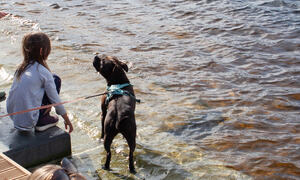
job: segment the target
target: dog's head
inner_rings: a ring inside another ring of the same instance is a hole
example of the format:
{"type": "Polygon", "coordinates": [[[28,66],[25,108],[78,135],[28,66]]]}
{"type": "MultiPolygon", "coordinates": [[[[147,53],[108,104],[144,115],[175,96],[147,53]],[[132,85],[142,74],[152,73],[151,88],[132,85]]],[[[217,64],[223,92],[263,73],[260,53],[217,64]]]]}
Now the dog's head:
{"type": "Polygon", "coordinates": [[[128,72],[128,66],[124,63],[118,60],[116,57],[112,56],[103,55],[99,57],[97,56],[95,56],[93,63],[93,65],[97,72],[98,72],[109,82],[124,78],[128,80],[124,71],[128,72]]]}

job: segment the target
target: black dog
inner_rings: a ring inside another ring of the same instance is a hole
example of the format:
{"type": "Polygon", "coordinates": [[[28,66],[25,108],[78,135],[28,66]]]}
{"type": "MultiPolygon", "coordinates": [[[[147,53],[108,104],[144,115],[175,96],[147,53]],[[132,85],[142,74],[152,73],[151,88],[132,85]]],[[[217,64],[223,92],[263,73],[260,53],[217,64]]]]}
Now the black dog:
{"type": "Polygon", "coordinates": [[[124,136],[127,141],[128,145],[130,149],[129,156],[129,168],[131,173],[135,173],[133,155],[136,145],[136,126],[135,115],[134,113],[135,109],[136,101],[133,88],[128,79],[126,75],[125,71],[128,72],[128,68],[126,64],[120,61],[115,57],[103,55],[100,57],[96,56],[93,61],[93,65],[98,72],[105,78],[107,82],[108,90],[106,95],[102,96],[101,100],[102,118],[101,116],[102,127],[102,131],[101,138],[104,138],[104,146],[107,153],[106,162],[104,168],[108,170],[110,169],[110,165],[111,155],[110,147],[115,136],[120,133],[124,136]],[[114,89],[118,89],[115,92],[114,89]]]}

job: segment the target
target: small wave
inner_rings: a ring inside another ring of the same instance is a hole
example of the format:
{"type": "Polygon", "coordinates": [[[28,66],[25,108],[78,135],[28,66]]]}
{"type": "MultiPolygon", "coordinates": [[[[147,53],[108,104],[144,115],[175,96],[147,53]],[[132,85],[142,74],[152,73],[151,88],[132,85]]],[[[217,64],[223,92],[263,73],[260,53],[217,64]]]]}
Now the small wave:
{"type": "Polygon", "coordinates": [[[6,25],[1,26],[5,28],[12,26],[10,25],[13,25],[14,27],[11,28],[16,28],[15,26],[19,26],[22,27],[29,28],[33,31],[41,31],[41,29],[39,23],[37,23],[31,20],[27,19],[24,18],[19,16],[10,14],[10,15],[5,16],[3,19],[0,20],[6,25]]]}
{"type": "Polygon", "coordinates": [[[78,11],[77,16],[86,16],[88,14],[84,12],[79,12],[78,11]]]}
{"type": "Polygon", "coordinates": [[[6,82],[8,82],[12,80],[13,78],[13,76],[6,72],[6,70],[2,67],[0,67],[0,75],[1,83],[6,82]]]}
{"type": "Polygon", "coordinates": [[[295,100],[296,100],[300,101],[300,93],[296,93],[294,94],[288,94],[287,96],[295,100]]]}
{"type": "Polygon", "coordinates": [[[40,10],[30,10],[26,12],[36,14],[40,14],[44,11],[40,10]]]}
{"type": "Polygon", "coordinates": [[[175,126],[174,124],[175,128],[169,129],[168,132],[185,140],[192,142],[198,141],[212,134],[220,128],[223,121],[224,123],[225,119],[226,118],[223,118],[219,112],[211,112],[199,118],[189,120],[185,122],[181,122],[176,124],[175,126]]]}
{"type": "Polygon", "coordinates": [[[134,51],[135,52],[144,52],[153,51],[162,50],[166,48],[153,46],[151,47],[139,47],[131,48],[130,50],[134,51]]]}
{"type": "Polygon", "coordinates": [[[75,127],[79,129],[91,138],[94,139],[99,139],[101,134],[100,130],[99,128],[94,126],[94,127],[92,126],[90,122],[85,121],[81,119],[76,115],[72,113],[69,113],[70,119],[74,122],[72,123],[76,126],[75,127]]]}
{"type": "Polygon", "coordinates": [[[281,7],[292,8],[297,8],[297,4],[293,3],[289,2],[291,3],[288,3],[283,0],[272,0],[270,1],[261,3],[260,6],[270,7],[275,8],[281,7]]]}
{"type": "Polygon", "coordinates": [[[102,46],[104,45],[93,43],[84,43],[86,44],[82,44],[83,47],[92,46],[102,46]]]}
{"type": "Polygon", "coordinates": [[[106,28],[108,31],[117,32],[127,36],[134,36],[137,35],[133,32],[129,30],[122,30],[118,28],[114,27],[108,27],[106,28]]]}
{"type": "Polygon", "coordinates": [[[189,39],[194,37],[195,35],[193,33],[185,32],[167,32],[167,34],[171,36],[176,38],[177,39],[189,39]]]}

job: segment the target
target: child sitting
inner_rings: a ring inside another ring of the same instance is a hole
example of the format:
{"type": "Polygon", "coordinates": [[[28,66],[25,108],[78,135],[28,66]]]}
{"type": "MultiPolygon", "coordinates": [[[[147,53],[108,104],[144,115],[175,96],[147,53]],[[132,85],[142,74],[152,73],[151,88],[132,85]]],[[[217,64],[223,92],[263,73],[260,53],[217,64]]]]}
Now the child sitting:
{"type": "MultiPolygon", "coordinates": [[[[31,33],[24,36],[22,44],[23,55],[24,57],[23,61],[16,70],[13,82],[7,100],[7,112],[11,113],[29,109],[49,104],[57,103],[61,102],[59,95],[60,86],[61,82],[59,77],[52,74],[46,62],[48,56],[51,50],[51,45],[50,40],[46,34],[39,32],[37,33],[31,33]]],[[[58,120],[58,116],[50,116],[49,111],[50,113],[51,108],[44,110],[37,110],[10,116],[14,123],[15,128],[22,131],[30,131],[34,129],[38,131],[43,131],[57,124],[58,120]]],[[[63,117],[66,129],[69,129],[69,133],[73,132],[73,127],[63,105],[59,105],[54,107],[57,114],[63,117]]]]}

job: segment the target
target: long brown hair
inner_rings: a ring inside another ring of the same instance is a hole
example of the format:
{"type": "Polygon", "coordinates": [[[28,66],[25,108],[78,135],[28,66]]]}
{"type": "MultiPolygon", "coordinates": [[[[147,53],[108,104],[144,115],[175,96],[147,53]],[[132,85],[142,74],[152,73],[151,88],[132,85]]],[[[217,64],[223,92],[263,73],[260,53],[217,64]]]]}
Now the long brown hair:
{"type": "Polygon", "coordinates": [[[26,69],[28,67],[35,62],[37,62],[42,65],[50,71],[50,69],[47,64],[46,60],[51,51],[51,45],[49,37],[45,34],[41,32],[36,32],[38,33],[30,33],[24,36],[22,42],[22,50],[24,58],[23,62],[20,64],[16,71],[16,75],[18,80],[22,74],[26,69]]]}
{"type": "Polygon", "coordinates": [[[29,176],[27,180],[58,180],[62,179],[79,180],[87,180],[84,176],[79,173],[70,173],[60,166],[51,164],[47,165],[45,165],[37,169],[29,176]]]}

